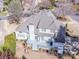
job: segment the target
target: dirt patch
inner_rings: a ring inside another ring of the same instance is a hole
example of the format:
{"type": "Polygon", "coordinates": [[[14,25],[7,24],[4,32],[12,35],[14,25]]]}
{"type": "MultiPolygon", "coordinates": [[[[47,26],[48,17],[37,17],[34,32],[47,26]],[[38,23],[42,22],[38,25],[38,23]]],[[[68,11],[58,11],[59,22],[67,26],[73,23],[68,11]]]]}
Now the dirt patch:
{"type": "MultiPolygon", "coordinates": [[[[52,54],[47,53],[47,52],[42,50],[40,51],[32,51],[29,47],[28,49],[27,47],[25,52],[24,48],[22,44],[24,42],[19,41],[21,42],[17,42],[17,46],[16,51],[17,49],[16,53],[16,57],[18,57],[18,59],[21,59],[23,55],[24,57],[25,55],[26,59],[58,59],[57,56],[56,56],[52,54]]],[[[68,56],[64,56],[64,59],[72,59],[72,58],[68,56]]],[[[78,55],[76,59],[79,59],[79,57],[78,55]]]]}

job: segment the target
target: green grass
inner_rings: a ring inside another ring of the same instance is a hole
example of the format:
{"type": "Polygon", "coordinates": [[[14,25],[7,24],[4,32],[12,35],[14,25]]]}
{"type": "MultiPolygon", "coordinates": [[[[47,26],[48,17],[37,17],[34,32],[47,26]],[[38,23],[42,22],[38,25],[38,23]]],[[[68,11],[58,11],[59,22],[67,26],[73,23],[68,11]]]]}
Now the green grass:
{"type": "Polygon", "coordinates": [[[11,34],[6,36],[5,38],[4,45],[2,46],[0,46],[0,52],[3,52],[8,50],[13,54],[11,55],[15,55],[16,51],[16,40],[15,33],[13,33],[11,34]]]}
{"type": "Polygon", "coordinates": [[[15,33],[13,33],[5,37],[4,48],[11,51],[13,55],[16,53],[16,40],[15,33]]]}
{"type": "Polygon", "coordinates": [[[1,13],[0,11],[0,16],[5,16],[9,13],[6,11],[2,11],[1,13]]]}

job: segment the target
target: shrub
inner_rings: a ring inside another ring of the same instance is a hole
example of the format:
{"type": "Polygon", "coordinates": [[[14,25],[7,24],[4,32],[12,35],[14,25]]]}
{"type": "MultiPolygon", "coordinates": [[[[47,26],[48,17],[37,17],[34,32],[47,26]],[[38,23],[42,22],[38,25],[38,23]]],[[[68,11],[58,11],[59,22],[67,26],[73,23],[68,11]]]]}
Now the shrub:
{"type": "Polygon", "coordinates": [[[6,36],[5,39],[4,45],[3,49],[4,51],[9,50],[11,51],[12,55],[15,55],[16,51],[16,40],[15,33],[13,33],[11,34],[6,36]]]}
{"type": "Polygon", "coordinates": [[[7,5],[12,1],[10,0],[4,0],[4,5],[5,5],[9,6],[7,5]]]}

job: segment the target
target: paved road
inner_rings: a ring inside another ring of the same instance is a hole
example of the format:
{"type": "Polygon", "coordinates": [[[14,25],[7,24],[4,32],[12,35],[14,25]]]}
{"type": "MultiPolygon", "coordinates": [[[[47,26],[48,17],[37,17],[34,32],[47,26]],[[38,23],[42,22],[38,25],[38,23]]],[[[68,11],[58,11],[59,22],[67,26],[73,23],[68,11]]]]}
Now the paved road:
{"type": "Polygon", "coordinates": [[[0,20],[7,20],[8,17],[6,16],[0,16],[0,20]]]}

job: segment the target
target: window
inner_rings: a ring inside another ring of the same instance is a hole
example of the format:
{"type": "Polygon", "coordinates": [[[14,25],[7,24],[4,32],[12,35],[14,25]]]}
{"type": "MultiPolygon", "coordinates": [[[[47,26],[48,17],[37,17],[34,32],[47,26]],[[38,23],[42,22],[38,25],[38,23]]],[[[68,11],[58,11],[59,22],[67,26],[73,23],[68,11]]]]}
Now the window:
{"type": "Polygon", "coordinates": [[[46,32],[46,29],[39,29],[39,32],[46,32]]]}
{"type": "Polygon", "coordinates": [[[39,29],[39,32],[42,32],[42,29],[39,29]]]}
{"type": "Polygon", "coordinates": [[[39,29],[39,32],[50,33],[52,31],[49,29],[39,29]]]}
{"type": "Polygon", "coordinates": [[[50,38],[51,37],[44,37],[44,41],[48,41],[50,38]]]}
{"type": "Polygon", "coordinates": [[[51,32],[50,29],[46,29],[46,33],[50,33],[51,32]]]}
{"type": "Polygon", "coordinates": [[[42,32],[46,32],[46,29],[42,29],[42,32]]]}

